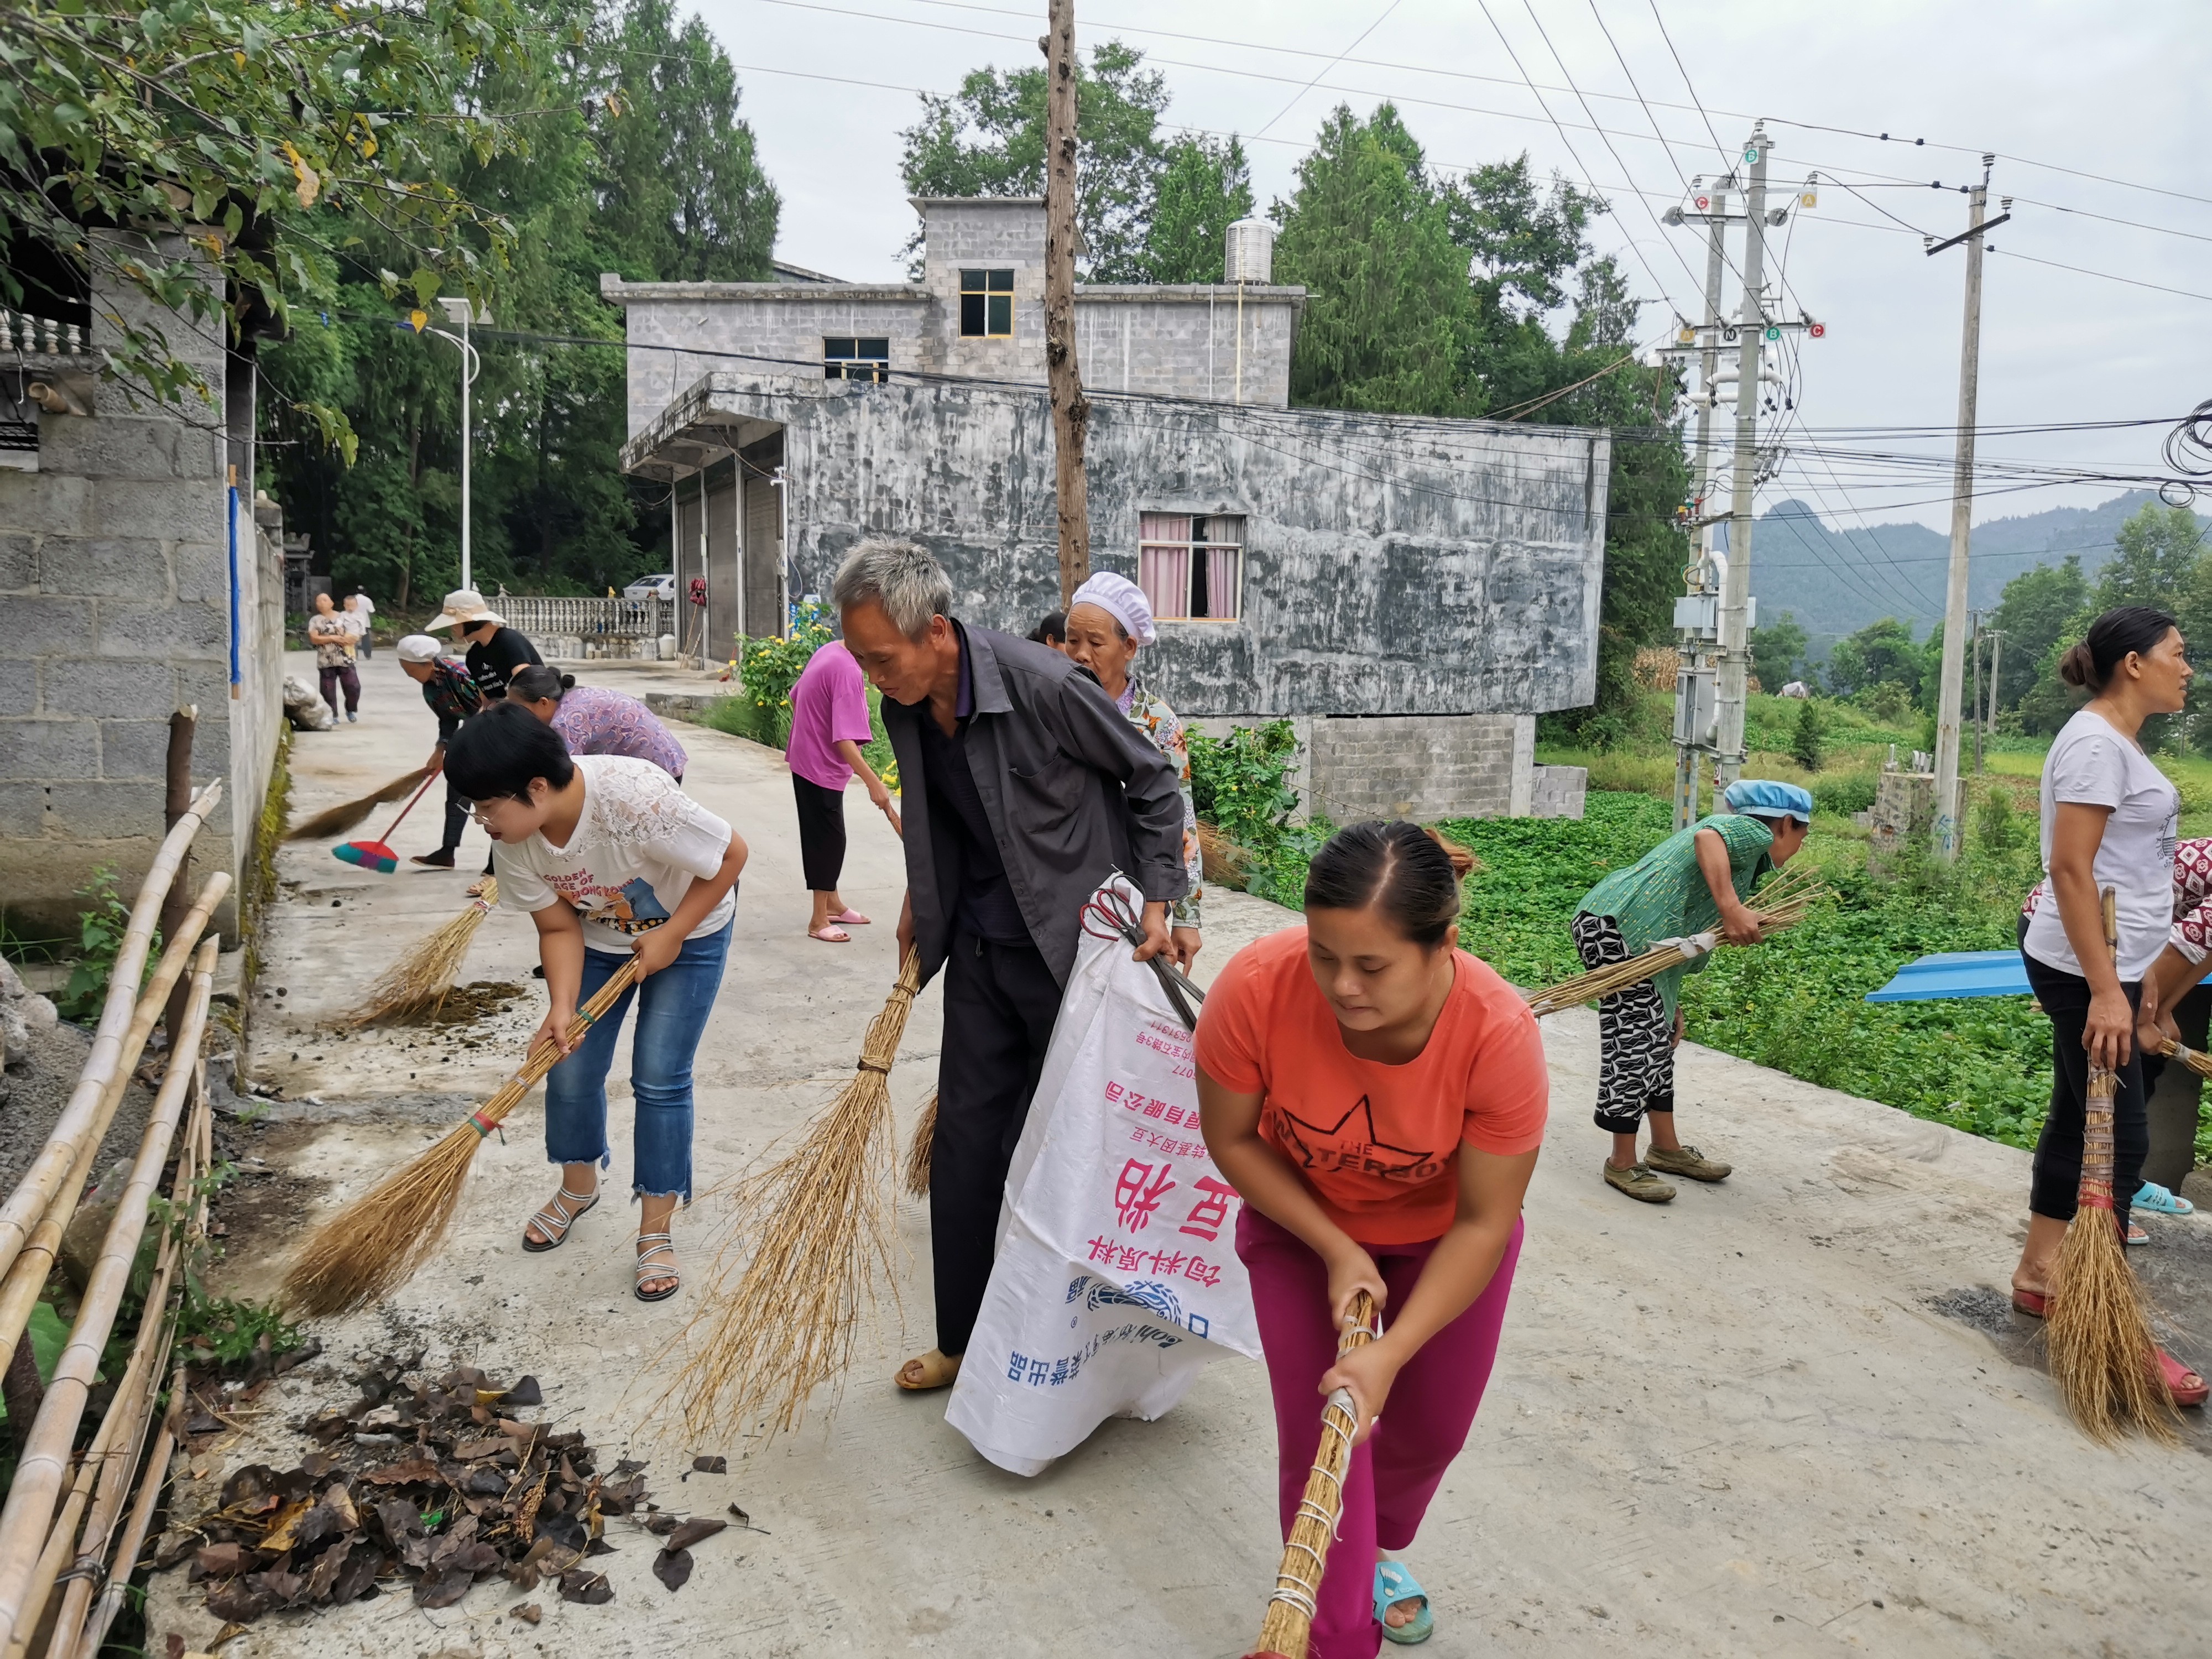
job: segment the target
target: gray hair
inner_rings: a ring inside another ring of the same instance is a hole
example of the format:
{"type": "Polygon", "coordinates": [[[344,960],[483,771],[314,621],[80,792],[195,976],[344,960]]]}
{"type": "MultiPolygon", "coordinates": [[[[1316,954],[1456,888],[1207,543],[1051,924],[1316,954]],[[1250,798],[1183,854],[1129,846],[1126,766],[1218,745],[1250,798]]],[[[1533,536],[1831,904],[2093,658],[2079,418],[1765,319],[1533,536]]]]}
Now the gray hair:
{"type": "Polygon", "coordinates": [[[919,640],[927,633],[933,616],[951,616],[951,586],[945,569],[926,549],[910,540],[872,536],[854,545],[840,565],[832,583],[832,601],[840,610],[870,602],[879,605],[891,622],[909,639],[919,640]]]}

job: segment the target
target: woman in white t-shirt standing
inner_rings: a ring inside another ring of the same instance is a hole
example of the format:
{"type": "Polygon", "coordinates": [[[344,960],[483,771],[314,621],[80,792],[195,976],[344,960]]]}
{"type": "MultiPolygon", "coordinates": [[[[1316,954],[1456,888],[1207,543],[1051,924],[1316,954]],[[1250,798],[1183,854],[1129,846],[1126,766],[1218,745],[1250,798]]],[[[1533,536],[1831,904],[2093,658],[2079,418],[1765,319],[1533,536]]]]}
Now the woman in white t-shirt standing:
{"type": "MultiPolygon", "coordinates": [[[[2094,1064],[2116,1071],[2113,1188],[2117,1221],[2124,1236],[2149,1139],[2137,1024],[2148,1034],[2157,1016],[2155,983],[2144,978],[2165,943],[2171,920],[2179,793],[2142,750],[2138,732],[2149,715],[2181,711],[2192,672],[2173,617],[2148,606],[2108,611],[2061,659],[2061,678],[2093,695],[2055,738],[2041,776],[2041,842],[2048,889],[2057,902],[2039,904],[2022,930],[2021,947],[2030,985],[2053,1026],[2054,1084],[2051,1109],[2035,1152],[2027,1238],[2012,1282],[2014,1306],[2037,1317],[2045,1313],[2051,1273],[2075,1203],[2081,1174],[2088,1071],[2094,1064]],[[2100,894],[2108,886],[2117,893],[2118,957],[2106,944],[2100,894]]],[[[2178,1397],[2204,1398],[2203,1380],[2167,1361],[2168,1384],[2178,1397]]]]}
{"type": "Polygon", "coordinates": [[[531,913],[538,929],[550,1006],[532,1044],[550,1037],[565,1054],[545,1079],[548,1159],[563,1166],[560,1193],[528,1223],[523,1248],[534,1252],[558,1248],[577,1218],[598,1202],[599,1170],[609,1164],[605,1083],[623,1018],[637,1004],[631,1079],[635,1100],[633,1195],[641,1203],[635,1290],[640,1301],[662,1301],[681,1285],[669,1225],[676,1203],[690,1199],[694,1056],[719,990],[733,926],[736,883],[748,855],[744,841],[652,763],[614,755],[570,757],[560,736],[519,702],[495,703],[461,726],[446,755],[446,773],[492,839],[501,906],[531,913]],[[640,964],[639,980],[571,1050],[563,1036],[577,1010],[634,954],[640,964]]]}

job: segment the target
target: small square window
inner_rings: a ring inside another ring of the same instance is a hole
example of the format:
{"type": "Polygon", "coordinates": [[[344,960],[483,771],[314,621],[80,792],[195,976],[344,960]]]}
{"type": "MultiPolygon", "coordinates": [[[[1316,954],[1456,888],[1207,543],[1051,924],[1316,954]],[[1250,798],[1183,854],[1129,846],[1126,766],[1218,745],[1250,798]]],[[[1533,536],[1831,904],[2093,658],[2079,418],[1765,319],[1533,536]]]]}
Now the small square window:
{"type": "Polygon", "coordinates": [[[1194,515],[1142,514],[1138,580],[1158,619],[1233,621],[1241,617],[1244,519],[1240,515],[1194,515]]]}
{"type": "Polygon", "coordinates": [[[889,380],[889,341],[887,337],[824,337],[823,346],[825,379],[852,379],[883,383],[889,380]]]}
{"type": "Polygon", "coordinates": [[[1013,303],[1014,270],[1011,269],[964,269],[961,270],[960,332],[963,337],[1010,337],[1013,332],[1013,303]]]}

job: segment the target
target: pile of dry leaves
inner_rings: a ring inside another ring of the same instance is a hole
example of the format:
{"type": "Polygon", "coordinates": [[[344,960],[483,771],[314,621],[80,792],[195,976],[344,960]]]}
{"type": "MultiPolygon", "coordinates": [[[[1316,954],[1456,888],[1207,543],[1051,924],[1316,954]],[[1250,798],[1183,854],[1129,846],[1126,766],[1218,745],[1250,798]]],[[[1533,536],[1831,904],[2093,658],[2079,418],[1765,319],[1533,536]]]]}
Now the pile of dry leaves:
{"type": "MultiPolygon", "coordinates": [[[[338,1605],[375,1594],[394,1581],[411,1584],[415,1602],[428,1608],[453,1606],[479,1580],[500,1574],[526,1595],[544,1581],[556,1582],[562,1599],[593,1605],[613,1599],[609,1580],[586,1563],[614,1549],[602,1536],[608,1516],[626,1516],[662,1541],[654,1573],[672,1591],[691,1573],[690,1547],[728,1527],[723,1519],[682,1519],[648,1502],[642,1462],[623,1459],[605,1471],[580,1432],[556,1434],[515,1414],[543,1401],[538,1382],[526,1376],[507,1388],[465,1366],[431,1381],[419,1373],[420,1356],[380,1360],[356,1380],[361,1397],[348,1407],[325,1408],[295,1426],[323,1448],[289,1471],[255,1463],[229,1475],[217,1510],[163,1540],[155,1565],[167,1567],[190,1557],[191,1580],[206,1583],[208,1611],[243,1626],[273,1610],[338,1605]]],[[[530,1605],[514,1611],[534,1623],[540,1609],[530,1605]]],[[[717,1468],[723,1460],[700,1458],[694,1468],[717,1468]]]]}

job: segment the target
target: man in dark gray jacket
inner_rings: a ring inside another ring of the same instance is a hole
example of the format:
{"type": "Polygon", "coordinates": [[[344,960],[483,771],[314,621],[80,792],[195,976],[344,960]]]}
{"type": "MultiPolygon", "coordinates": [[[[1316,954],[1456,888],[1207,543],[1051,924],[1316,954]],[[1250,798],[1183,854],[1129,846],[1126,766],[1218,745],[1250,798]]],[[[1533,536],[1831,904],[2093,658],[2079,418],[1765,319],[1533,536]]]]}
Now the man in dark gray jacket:
{"type": "Polygon", "coordinates": [[[945,968],[945,1018],[930,1192],[939,1347],[902,1368],[898,1385],[915,1391],[953,1382],[988,1284],[1006,1175],[1045,1059],[1062,988],[1074,963],[1083,904],[1117,867],[1142,890],[1146,939],[1135,957],[1176,956],[1167,906],[1188,890],[1182,851],[1182,805],[1174,770],[1080,669],[1053,649],[952,619],[949,579],[927,550],[910,542],[871,538],[848,555],[832,585],[848,647],[883,696],[882,715],[900,768],[908,889],[897,930],[900,948],[918,947],[924,979],[945,968]]]}

